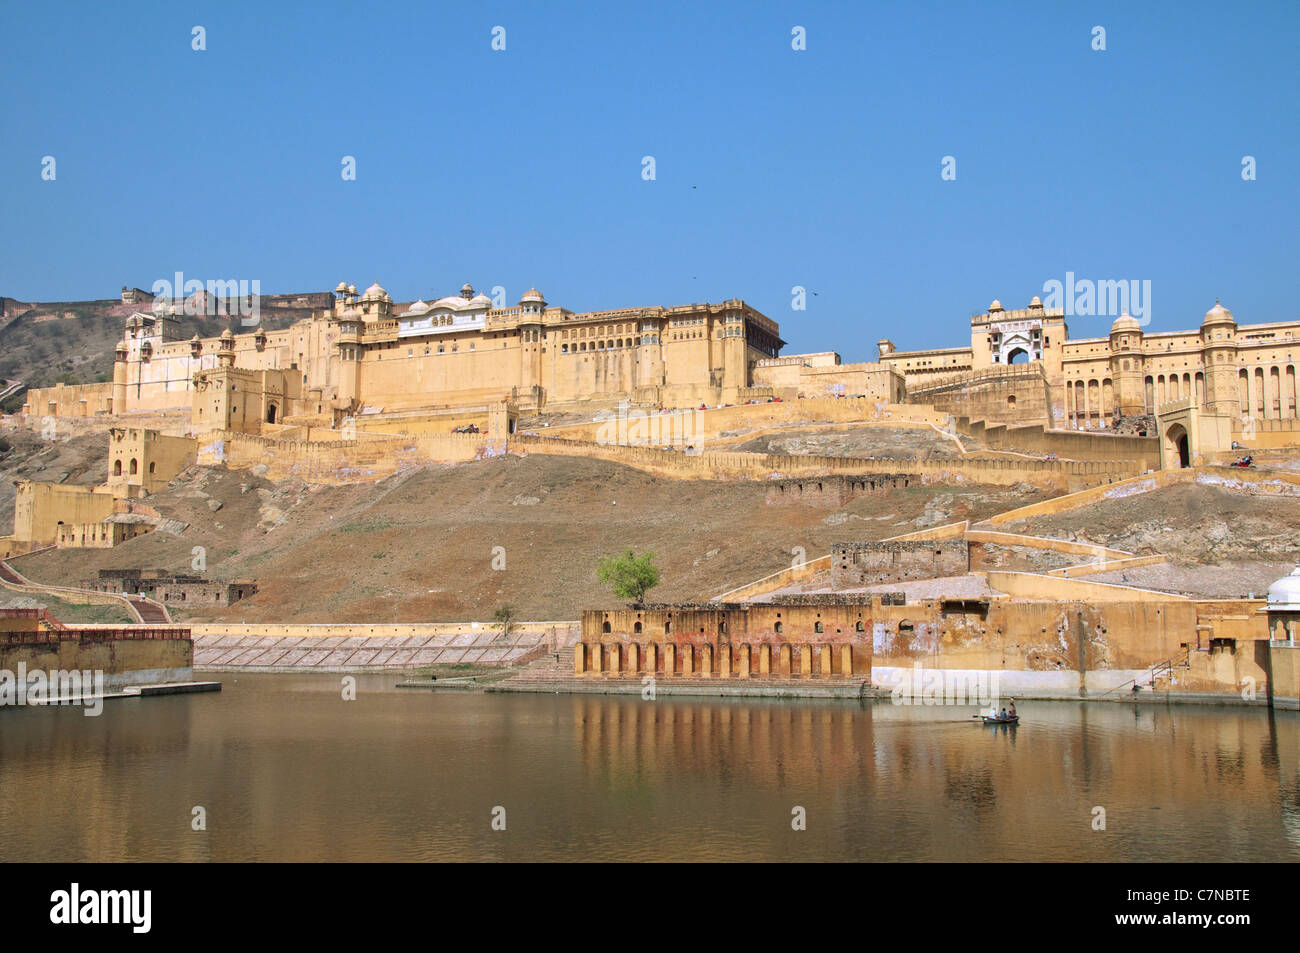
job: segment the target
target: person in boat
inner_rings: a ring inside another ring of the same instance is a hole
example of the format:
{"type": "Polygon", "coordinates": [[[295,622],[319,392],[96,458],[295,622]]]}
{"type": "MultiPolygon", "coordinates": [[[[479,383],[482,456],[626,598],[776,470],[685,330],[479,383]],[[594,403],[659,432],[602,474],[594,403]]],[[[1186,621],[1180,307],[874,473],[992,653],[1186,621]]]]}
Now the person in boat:
{"type": "Polygon", "coordinates": [[[1010,703],[1009,713],[1009,717],[1014,718],[1016,717],[1016,709],[1015,704],[1013,699],[1010,703]]]}
{"type": "Polygon", "coordinates": [[[1000,712],[999,716],[999,720],[1007,720],[1007,711],[1004,707],[1000,712]]]}

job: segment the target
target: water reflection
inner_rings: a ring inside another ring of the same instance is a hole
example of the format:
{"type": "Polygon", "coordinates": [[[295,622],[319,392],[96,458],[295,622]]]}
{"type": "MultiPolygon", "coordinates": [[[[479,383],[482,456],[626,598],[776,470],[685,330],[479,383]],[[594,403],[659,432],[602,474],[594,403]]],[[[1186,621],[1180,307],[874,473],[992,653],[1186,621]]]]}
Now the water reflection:
{"type": "Polygon", "coordinates": [[[507,696],[397,691],[388,677],[362,677],[357,702],[342,701],[338,677],[242,676],[216,695],[113,702],[98,719],[67,708],[0,711],[0,859],[70,860],[784,859],[907,860],[1297,860],[1300,856],[1300,719],[1291,713],[1025,702],[1019,726],[983,726],[969,710],[877,704],[572,696],[507,696]],[[507,831],[491,830],[491,813],[499,805],[507,810],[507,831]],[[189,829],[194,806],[206,808],[208,830],[189,829]],[[807,830],[791,830],[792,809],[807,812],[807,830]],[[1106,831],[1093,831],[1093,808],[1105,808],[1106,831]]]}

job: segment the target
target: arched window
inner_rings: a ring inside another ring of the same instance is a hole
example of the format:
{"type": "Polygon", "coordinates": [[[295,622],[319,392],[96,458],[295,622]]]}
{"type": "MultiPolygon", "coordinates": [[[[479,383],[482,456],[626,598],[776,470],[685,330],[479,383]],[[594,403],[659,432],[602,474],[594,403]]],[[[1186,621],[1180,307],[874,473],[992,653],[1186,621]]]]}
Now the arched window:
{"type": "Polygon", "coordinates": [[[774,631],[777,635],[781,635],[783,632],[783,623],[779,621],[775,623],[774,631]]]}
{"type": "Polygon", "coordinates": [[[815,632],[821,634],[819,633],[824,633],[824,627],[822,621],[817,621],[815,624],[815,632]]]}
{"type": "Polygon", "coordinates": [[[129,463],[129,475],[136,475],[138,472],[138,462],[136,458],[132,458],[129,463]]]}
{"type": "Polygon", "coordinates": [[[156,462],[151,461],[149,464],[149,472],[152,476],[156,471],[156,462]]]}
{"type": "Polygon", "coordinates": [[[113,475],[118,476],[122,475],[122,464],[120,459],[114,460],[113,469],[113,475]]]}
{"type": "Polygon", "coordinates": [[[638,635],[642,633],[642,623],[638,620],[634,625],[634,634],[638,634],[638,635]]]}
{"type": "Polygon", "coordinates": [[[665,622],[664,627],[664,634],[671,634],[671,627],[672,625],[671,620],[665,622]]]}
{"type": "Polygon", "coordinates": [[[608,620],[603,622],[602,631],[604,634],[608,634],[611,632],[611,628],[610,624],[608,620]]]}
{"type": "Polygon", "coordinates": [[[860,633],[864,631],[864,622],[860,620],[856,623],[856,627],[855,631],[860,633]]]}

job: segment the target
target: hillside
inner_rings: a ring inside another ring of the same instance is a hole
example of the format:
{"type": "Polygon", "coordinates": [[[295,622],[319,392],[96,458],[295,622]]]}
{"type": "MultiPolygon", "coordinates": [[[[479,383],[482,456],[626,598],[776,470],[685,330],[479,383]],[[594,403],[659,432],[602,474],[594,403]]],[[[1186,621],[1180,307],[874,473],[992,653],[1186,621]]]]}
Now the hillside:
{"type": "Polygon", "coordinates": [[[1063,539],[1080,539],[1144,555],[1158,552],[1171,556],[1172,563],[1092,576],[1095,581],[1131,584],[1194,595],[1236,597],[1265,592],[1269,583],[1290,572],[1300,561],[1300,499],[1242,494],[1200,484],[1180,484],[1144,494],[1103,501],[1064,514],[1013,521],[997,529],[1063,539]]]}
{"type": "Polygon", "coordinates": [[[916,487],[855,499],[841,509],[767,505],[762,483],[674,481],[597,460],[536,455],[406,471],[377,484],[314,488],[293,480],[274,485],[245,472],[193,468],[148,502],[161,512],[191,524],[181,537],[150,533],[112,550],[50,551],[19,560],[22,571],[40,582],[70,585],[110,566],[189,570],[193,546],[206,546],[207,572],[215,578],[255,578],[262,591],[224,613],[205,609],[205,617],[253,621],[479,621],[507,602],[531,619],[575,618],[582,607],[617,603],[595,580],[596,560],[629,547],[657,552],[664,580],[652,597],[663,601],[704,599],[791,565],[793,548],[802,546],[809,559],[827,553],[834,542],[849,539],[878,539],[961,519],[978,519],[1043,497],[1034,488],[916,487]],[[493,547],[505,548],[506,570],[492,569],[493,547]]]}
{"type": "MultiPolygon", "coordinates": [[[[116,300],[72,302],[26,303],[4,298],[5,315],[0,320],[0,377],[20,380],[30,387],[48,386],[55,383],[80,384],[111,380],[114,347],[122,337],[125,320],[134,309],[116,300]]],[[[200,316],[180,316],[177,332],[179,338],[217,336],[228,327],[237,332],[241,331],[238,317],[200,316]]],[[[269,330],[281,329],[310,314],[310,310],[264,309],[261,314],[262,326],[269,330]]]]}
{"type": "Polygon", "coordinates": [[[39,434],[19,429],[4,429],[0,434],[0,536],[13,532],[15,480],[30,480],[82,485],[102,484],[107,478],[108,445],[104,434],[88,434],[64,440],[44,441],[39,434]],[[7,444],[9,449],[1,449],[7,444]]]}

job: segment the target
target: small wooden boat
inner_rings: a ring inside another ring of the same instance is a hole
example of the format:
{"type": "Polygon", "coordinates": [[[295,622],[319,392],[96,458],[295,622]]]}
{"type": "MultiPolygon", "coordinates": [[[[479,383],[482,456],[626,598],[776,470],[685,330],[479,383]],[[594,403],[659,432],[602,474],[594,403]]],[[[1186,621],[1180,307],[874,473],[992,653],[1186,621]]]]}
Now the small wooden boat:
{"type": "Polygon", "coordinates": [[[987,725],[1010,724],[1018,724],[1019,719],[1018,715],[1014,716],[1009,716],[1005,718],[999,717],[995,717],[983,716],[983,724],[987,725]]]}

